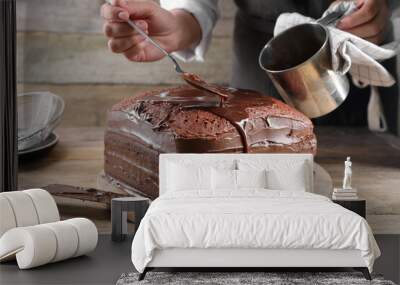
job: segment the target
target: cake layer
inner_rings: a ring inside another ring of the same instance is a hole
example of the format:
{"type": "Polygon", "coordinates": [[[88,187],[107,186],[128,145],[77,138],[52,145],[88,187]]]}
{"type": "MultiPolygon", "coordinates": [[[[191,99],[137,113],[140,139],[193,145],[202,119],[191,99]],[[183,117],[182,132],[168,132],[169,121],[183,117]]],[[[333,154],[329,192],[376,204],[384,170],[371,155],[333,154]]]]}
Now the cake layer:
{"type": "Polygon", "coordinates": [[[153,199],[158,196],[158,160],[159,152],[147,147],[132,137],[114,132],[106,132],[105,139],[105,159],[104,170],[106,175],[115,181],[122,190],[132,190],[153,199]],[[129,185],[129,189],[123,189],[129,185]]]}

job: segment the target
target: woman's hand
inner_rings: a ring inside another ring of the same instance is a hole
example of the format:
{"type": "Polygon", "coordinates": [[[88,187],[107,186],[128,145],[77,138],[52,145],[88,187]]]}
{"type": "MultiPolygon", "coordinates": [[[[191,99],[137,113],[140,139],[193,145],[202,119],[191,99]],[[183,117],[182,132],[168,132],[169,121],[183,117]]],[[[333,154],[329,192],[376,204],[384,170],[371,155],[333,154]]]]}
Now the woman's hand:
{"type": "Polygon", "coordinates": [[[201,38],[201,29],[196,19],[188,12],[181,10],[168,11],[162,8],[156,3],[152,1],[122,0],[113,0],[113,5],[105,4],[101,6],[101,14],[105,21],[103,29],[105,34],[109,39],[108,46],[115,53],[121,53],[127,58],[132,61],[155,61],[164,57],[164,54],[150,43],[145,41],[144,37],[139,34],[126,23],[129,18],[135,22],[138,26],[165,49],[170,52],[187,48],[199,41],[201,38]]]}
{"type": "Polygon", "coordinates": [[[386,28],[390,18],[390,13],[388,4],[386,0],[357,0],[358,10],[352,14],[345,17],[338,23],[337,27],[345,31],[353,34],[369,41],[376,44],[381,44],[385,38],[385,34],[386,28]]]}

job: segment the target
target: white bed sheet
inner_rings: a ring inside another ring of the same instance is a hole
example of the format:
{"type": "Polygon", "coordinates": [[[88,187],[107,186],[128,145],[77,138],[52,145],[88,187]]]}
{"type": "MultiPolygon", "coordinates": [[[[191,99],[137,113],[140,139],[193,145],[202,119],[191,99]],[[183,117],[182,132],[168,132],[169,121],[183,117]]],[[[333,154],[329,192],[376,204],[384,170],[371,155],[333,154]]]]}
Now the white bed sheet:
{"type": "Polygon", "coordinates": [[[322,196],[305,192],[249,189],[240,191],[221,192],[219,197],[209,196],[204,193],[200,197],[197,191],[189,191],[182,193],[166,193],[153,202],[141,223],[134,238],[132,246],[132,261],[136,269],[141,273],[152,259],[155,249],[181,248],[249,248],[292,249],[358,249],[367,266],[371,272],[374,261],[379,256],[380,252],[368,223],[360,216],[334,203],[327,198],[322,196]]]}

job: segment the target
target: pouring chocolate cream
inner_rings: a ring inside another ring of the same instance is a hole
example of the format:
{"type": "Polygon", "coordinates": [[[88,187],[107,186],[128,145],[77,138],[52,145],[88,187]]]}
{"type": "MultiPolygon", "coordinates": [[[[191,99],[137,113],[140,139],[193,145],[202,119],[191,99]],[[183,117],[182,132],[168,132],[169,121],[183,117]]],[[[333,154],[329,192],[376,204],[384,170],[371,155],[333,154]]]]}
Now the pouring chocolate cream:
{"type": "Polygon", "coordinates": [[[220,105],[222,106],[224,101],[229,97],[229,93],[223,88],[219,86],[209,84],[205,81],[198,75],[193,73],[185,72],[182,74],[182,78],[189,84],[198,89],[207,91],[208,92],[212,94],[210,95],[216,95],[220,97],[220,105]]]}

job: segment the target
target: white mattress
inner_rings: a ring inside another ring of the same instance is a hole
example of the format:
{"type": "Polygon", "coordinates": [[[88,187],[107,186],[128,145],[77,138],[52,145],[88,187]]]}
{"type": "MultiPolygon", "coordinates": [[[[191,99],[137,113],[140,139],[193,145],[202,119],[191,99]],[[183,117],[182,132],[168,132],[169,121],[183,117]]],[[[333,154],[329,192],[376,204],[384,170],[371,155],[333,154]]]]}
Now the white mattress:
{"type": "Polygon", "coordinates": [[[370,229],[367,223],[362,217],[335,204],[325,197],[311,193],[301,192],[263,190],[257,189],[250,189],[246,191],[242,191],[219,197],[199,196],[197,191],[189,191],[177,194],[173,192],[165,194],[153,202],[139,227],[132,244],[132,261],[138,271],[142,272],[153,258],[155,250],[175,248],[196,248],[200,249],[215,248],[278,249],[312,249],[359,250],[366,265],[371,272],[374,260],[381,254],[370,229]]]}

